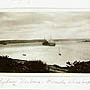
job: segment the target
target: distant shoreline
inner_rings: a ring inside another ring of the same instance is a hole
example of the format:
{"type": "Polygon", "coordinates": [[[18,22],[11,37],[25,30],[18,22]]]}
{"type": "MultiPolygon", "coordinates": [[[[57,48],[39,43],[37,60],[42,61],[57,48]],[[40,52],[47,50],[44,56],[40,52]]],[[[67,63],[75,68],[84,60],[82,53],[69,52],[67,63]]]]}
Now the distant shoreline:
{"type": "MultiPolygon", "coordinates": [[[[30,43],[43,42],[45,40],[43,39],[36,39],[34,40],[0,40],[0,44],[8,44],[21,43],[30,43]]],[[[90,42],[90,39],[52,39],[56,42],[63,41],[70,41],[83,42],[90,42]]]]}

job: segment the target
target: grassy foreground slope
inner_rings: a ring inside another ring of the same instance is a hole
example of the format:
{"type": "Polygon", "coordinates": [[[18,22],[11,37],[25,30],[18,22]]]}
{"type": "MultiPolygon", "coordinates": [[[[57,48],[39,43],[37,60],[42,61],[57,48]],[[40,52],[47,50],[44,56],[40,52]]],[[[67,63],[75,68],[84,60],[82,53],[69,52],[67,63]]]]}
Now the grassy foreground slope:
{"type": "Polygon", "coordinates": [[[38,61],[34,60],[30,61],[15,59],[10,58],[7,56],[0,56],[0,72],[5,73],[90,73],[90,61],[85,62],[84,60],[83,62],[77,61],[72,62],[74,63],[66,62],[66,67],[62,67],[58,65],[53,64],[55,65],[46,65],[48,64],[41,62],[43,61],[37,60],[38,61]]]}
{"type": "Polygon", "coordinates": [[[21,60],[9,58],[8,56],[0,56],[0,72],[14,73],[30,73],[34,72],[32,73],[36,72],[40,73],[41,71],[43,73],[48,72],[48,68],[46,64],[40,61],[31,61],[21,60]]]}

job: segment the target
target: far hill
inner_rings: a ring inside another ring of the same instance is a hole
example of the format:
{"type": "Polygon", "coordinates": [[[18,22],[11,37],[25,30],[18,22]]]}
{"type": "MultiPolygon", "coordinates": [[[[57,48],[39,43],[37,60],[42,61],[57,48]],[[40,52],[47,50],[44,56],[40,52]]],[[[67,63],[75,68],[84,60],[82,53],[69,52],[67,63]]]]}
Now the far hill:
{"type": "MultiPolygon", "coordinates": [[[[34,40],[2,40],[1,39],[0,44],[6,44],[4,45],[8,44],[19,43],[29,43],[42,42],[45,40],[43,39],[38,39],[34,40]]],[[[85,42],[90,42],[90,39],[54,39],[52,40],[56,42],[63,41],[72,41],[85,42]]]]}

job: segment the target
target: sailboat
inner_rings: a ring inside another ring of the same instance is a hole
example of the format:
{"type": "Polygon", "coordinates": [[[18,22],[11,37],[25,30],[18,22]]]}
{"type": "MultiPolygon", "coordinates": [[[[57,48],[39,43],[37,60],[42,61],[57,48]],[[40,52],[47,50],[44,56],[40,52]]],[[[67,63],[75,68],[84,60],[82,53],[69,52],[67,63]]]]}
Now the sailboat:
{"type": "Polygon", "coordinates": [[[61,56],[60,48],[59,47],[59,51],[58,55],[61,56]]]}
{"type": "Polygon", "coordinates": [[[44,40],[42,44],[42,45],[49,46],[55,46],[56,44],[50,37],[50,40],[46,40],[44,37],[44,40]]]}

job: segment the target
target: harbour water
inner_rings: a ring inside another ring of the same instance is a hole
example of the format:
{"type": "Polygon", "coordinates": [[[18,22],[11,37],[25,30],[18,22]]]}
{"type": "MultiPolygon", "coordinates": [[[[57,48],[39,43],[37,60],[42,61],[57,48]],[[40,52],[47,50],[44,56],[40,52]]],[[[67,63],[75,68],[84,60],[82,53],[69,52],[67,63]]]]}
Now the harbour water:
{"type": "Polygon", "coordinates": [[[41,60],[46,63],[52,65],[52,64],[56,64],[61,66],[65,66],[67,61],[74,62],[76,60],[80,60],[78,61],[85,60],[90,60],[90,42],[72,42],[68,41],[70,42],[59,42],[55,45],[57,46],[42,46],[41,43],[24,43],[14,44],[0,45],[0,55],[7,55],[11,58],[17,59],[28,60],[28,61],[31,60],[41,60]],[[60,55],[59,56],[59,51],[62,54],[60,55]],[[24,54],[26,55],[23,55],[24,54]]]}

